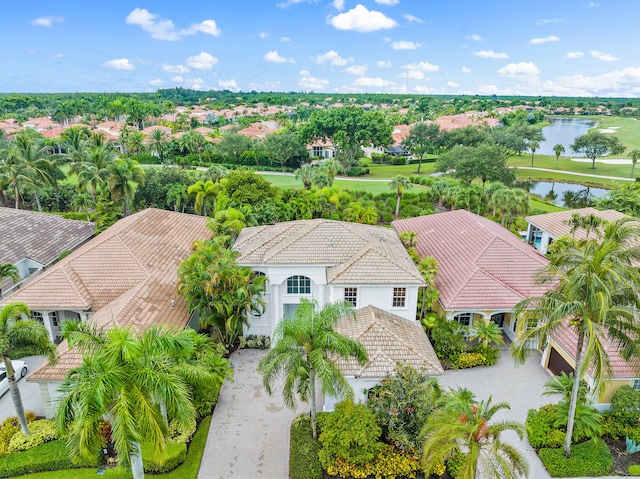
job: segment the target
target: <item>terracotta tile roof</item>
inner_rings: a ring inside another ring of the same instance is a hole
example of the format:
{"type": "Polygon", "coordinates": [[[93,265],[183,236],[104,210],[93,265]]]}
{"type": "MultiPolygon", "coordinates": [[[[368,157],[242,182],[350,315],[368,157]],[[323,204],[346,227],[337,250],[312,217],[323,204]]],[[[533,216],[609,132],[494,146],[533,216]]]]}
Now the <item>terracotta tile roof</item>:
{"type": "Polygon", "coordinates": [[[171,134],[172,132],[171,128],[164,126],[159,125],[155,125],[153,126],[149,126],[140,131],[149,137],[154,131],[159,130],[165,133],[171,134]]]}
{"type": "MultiPolygon", "coordinates": [[[[184,328],[190,316],[182,297],[176,294],[177,270],[179,263],[190,255],[193,240],[211,237],[204,217],[154,209],[148,209],[121,220],[39,276],[12,296],[10,300],[23,301],[33,309],[61,309],[90,310],[93,314],[89,320],[105,326],[113,324],[143,328],[153,324],[161,324],[184,328]],[[171,300],[175,303],[172,309],[171,300]]],[[[67,355],[75,352],[65,353],[63,366],[38,368],[29,378],[35,380],[61,380],[72,362],[67,355]]],[[[61,353],[65,350],[65,346],[61,345],[61,353]]]]}
{"type": "Polygon", "coordinates": [[[419,322],[411,321],[372,306],[367,306],[356,311],[356,319],[350,318],[342,318],[336,325],[335,330],[351,338],[359,341],[366,349],[369,361],[363,367],[354,359],[346,361],[342,359],[337,360],[338,366],[344,375],[359,378],[381,378],[394,373],[397,365],[408,365],[429,375],[443,375],[444,371],[426,335],[419,322]]]}
{"type": "Polygon", "coordinates": [[[511,309],[521,300],[531,296],[545,294],[546,286],[535,284],[534,275],[548,264],[548,260],[527,244],[497,223],[464,210],[458,210],[449,212],[396,221],[391,224],[398,233],[405,231],[415,231],[418,235],[417,251],[421,257],[433,256],[438,263],[438,272],[435,282],[440,295],[440,301],[446,309],[511,309]]]}
{"type": "Polygon", "coordinates": [[[253,227],[242,230],[233,247],[239,251],[238,263],[247,265],[282,264],[323,265],[327,266],[327,284],[425,284],[415,265],[392,230],[381,227],[321,219],[285,222],[270,226],[253,227]]]}
{"type": "MultiPolygon", "coordinates": [[[[556,238],[567,235],[571,235],[571,228],[567,223],[575,212],[582,216],[586,216],[593,214],[606,221],[614,222],[626,215],[614,210],[608,210],[600,211],[590,207],[588,208],[576,209],[530,216],[526,217],[527,221],[542,230],[546,231],[556,238]]],[[[575,239],[586,239],[586,230],[579,228],[575,233],[575,239]]]]}
{"type": "MultiPolygon", "coordinates": [[[[612,371],[611,378],[640,378],[640,358],[635,358],[629,362],[623,359],[617,346],[609,339],[605,344],[605,348],[610,360],[612,371]]],[[[552,337],[569,356],[575,361],[575,353],[577,345],[577,336],[573,328],[565,324],[553,332],[552,337]]],[[[590,368],[590,375],[592,375],[592,369],[590,368]]]]}

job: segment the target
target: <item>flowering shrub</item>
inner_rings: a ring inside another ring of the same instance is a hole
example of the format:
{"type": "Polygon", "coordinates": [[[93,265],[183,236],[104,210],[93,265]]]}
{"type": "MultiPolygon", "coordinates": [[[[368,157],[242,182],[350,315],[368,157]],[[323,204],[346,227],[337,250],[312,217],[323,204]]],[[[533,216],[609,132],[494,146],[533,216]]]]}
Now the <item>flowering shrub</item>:
{"type": "Polygon", "coordinates": [[[57,429],[55,424],[49,420],[36,420],[29,425],[30,433],[27,437],[20,430],[15,433],[9,442],[8,451],[13,452],[25,451],[32,448],[57,439],[57,429]]]}
{"type": "Polygon", "coordinates": [[[385,444],[374,457],[371,462],[366,463],[359,466],[340,459],[337,460],[326,470],[329,475],[347,478],[361,479],[371,477],[378,479],[416,478],[417,474],[421,469],[420,456],[404,454],[393,446],[385,444]]]}

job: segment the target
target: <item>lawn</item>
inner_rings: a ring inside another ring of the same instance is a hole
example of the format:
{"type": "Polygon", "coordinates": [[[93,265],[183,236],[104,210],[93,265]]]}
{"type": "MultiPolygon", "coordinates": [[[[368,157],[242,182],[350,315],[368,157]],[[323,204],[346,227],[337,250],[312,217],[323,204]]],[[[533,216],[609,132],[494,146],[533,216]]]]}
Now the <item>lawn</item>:
{"type": "Polygon", "coordinates": [[[533,197],[530,197],[530,203],[531,211],[540,211],[543,213],[549,213],[561,211],[565,211],[565,208],[549,203],[543,201],[533,197]]]}
{"type": "MultiPolygon", "coordinates": [[[[361,179],[347,180],[335,179],[334,185],[344,190],[351,191],[363,191],[373,194],[388,193],[392,191],[389,187],[388,182],[384,181],[370,181],[366,179],[361,179]]],[[[296,179],[292,176],[275,175],[266,173],[259,173],[274,186],[284,189],[303,188],[302,182],[296,179]]],[[[428,191],[427,187],[419,185],[415,185],[411,190],[413,192],[428,191]]]]}
{"type": "Polygon", "coordinates": [[[640,149],[640,121],[633,118],[614,117],[604,116],[597,116],[591,117],[597,121],[601,129],[616,127],[620,127],[615,134],[627,148],[627,153],[631,150],[636,148],[640,149]]]}

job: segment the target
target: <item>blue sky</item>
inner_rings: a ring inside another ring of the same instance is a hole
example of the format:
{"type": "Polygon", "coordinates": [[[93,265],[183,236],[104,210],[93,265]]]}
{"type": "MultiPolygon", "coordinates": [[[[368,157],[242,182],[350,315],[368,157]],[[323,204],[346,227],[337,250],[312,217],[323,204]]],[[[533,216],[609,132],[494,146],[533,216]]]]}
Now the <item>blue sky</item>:
{"type": "Polygon", "coordinates": [[[270,91],[375,92],[438,94],[497,94],[640,97],[640,28],[636,25],[640,12],[639,0],[446,0],[286,0],[132,1],[86,2],[63,0],[3,3],[0,31],[6,44],[0,51],[0,92],[145,91],[180,86],[191,88],[270,91]]]}

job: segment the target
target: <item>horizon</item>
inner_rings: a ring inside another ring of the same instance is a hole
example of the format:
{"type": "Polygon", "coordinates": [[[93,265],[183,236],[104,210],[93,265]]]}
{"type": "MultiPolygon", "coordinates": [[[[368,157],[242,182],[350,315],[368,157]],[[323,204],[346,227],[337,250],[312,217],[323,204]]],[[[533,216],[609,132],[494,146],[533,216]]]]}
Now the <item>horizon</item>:
{"type": "Polygon", "coordinates": [[[632,0],[621,0],[613,3],[573,0],[562,2],[543,0],[534,5],[498,0],[470,3],[459,0],[444,6],[417,0],[280,0],[239,2],[218,7],[199,1],[187,8],[162,0],[149,5],[123,0],[102,4],[79,4],[66,0],[50,4],[40,0],[26,4],[6,4],[2,32],[20,46],[3,49],[0,58],[7,67],[0,74],[0,90],[4,93],[147,93],[178,87],[208,91],[344,94],[376,94],[533,97],[640,98],[640,68],[634,46],[640,43],[640,34],[634,24],[639,4],[632,0]]]}

